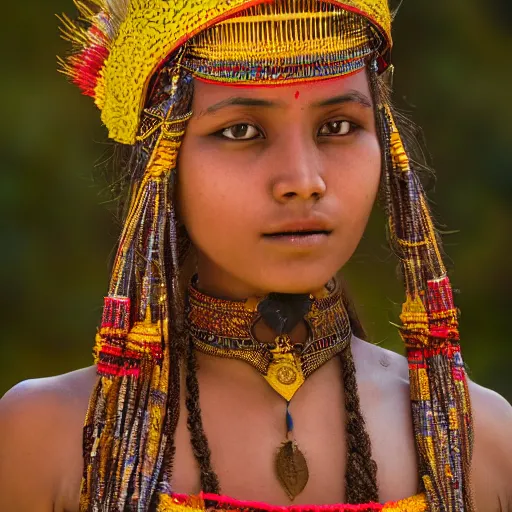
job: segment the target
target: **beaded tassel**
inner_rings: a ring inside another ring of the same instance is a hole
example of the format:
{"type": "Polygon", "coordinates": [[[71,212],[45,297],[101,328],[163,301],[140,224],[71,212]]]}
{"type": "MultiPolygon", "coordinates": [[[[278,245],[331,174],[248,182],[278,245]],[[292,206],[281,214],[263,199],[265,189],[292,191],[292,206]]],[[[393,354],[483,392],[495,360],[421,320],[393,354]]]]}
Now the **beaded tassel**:
{"type": "Polygon", "coordinates": [[[135,189],[115,260],[109,292],[105,302],[102,324],[96,338],[95,357],[101,377],[92,398],[86,421],[85,437],[92,446],[86,450],[84,477],[82,485],[80,511],[137,509],[147,510],[157,487],[169,438],[174,436],[176,414],[169,415],[167,408],[176,404],[179,393],[178,363],[176,351],[170,348],[168,300],[165,248],[169,242],[169,235],[166,231],[170,214],[170,179],[190,112],[192,86],[191,77],[183,76],[178,63],[171,76],[162,77],[167,85],[161,89],[169,96],[154,107],[148,106],[137,140],[147,156],[142,179],[135,189]],[[99,478],[92,477],[98,472],[99,478]]]}
{"type": "Polygon", "coordinates": [[[470,487],[470,464],[473,436],[467,381],[460,352],[457,313],[453,302],[452,289],[443,264],[432,220],[420,182],[411,165],[389,107],[383,105],[380,110],[382,129],[389,145],[384,150],[386,170],[385,174],[389,223],[390,243],[400,259],[406,287],[406,300],[402,308],[400,333],[406,345],[409,364],[413,420],[420,465],[420,472],[431,510],[436,511],[458,512],[474,510],[470,487]]]}

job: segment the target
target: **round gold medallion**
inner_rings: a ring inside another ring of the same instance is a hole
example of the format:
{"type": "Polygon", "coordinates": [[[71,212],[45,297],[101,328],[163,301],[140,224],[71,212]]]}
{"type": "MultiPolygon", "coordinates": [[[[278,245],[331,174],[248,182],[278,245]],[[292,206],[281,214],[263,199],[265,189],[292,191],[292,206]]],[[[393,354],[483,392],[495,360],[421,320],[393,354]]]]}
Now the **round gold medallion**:
{"type": "Polygon", "coordinates": [[[286,385],[290,385],[294,383],[297,379],[297,372],[292,366],[284,365],[278,369],[277,374],[277,378],[280,383],[286,385]]]}

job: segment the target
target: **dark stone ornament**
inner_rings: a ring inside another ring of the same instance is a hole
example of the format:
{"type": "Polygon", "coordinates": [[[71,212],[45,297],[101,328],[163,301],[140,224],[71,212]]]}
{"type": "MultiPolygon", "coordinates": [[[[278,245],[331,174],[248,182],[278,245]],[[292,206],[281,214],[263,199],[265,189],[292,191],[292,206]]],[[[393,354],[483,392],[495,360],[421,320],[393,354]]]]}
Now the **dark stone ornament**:
{"type": "Polygon", "coordinates": [[[258,304],[258,311],[265,322],[269,326],[279,335],[290,333],[297,324],[304,319],[305,316],[309,311],[313,303],[311,296],[307,294],[294,294],[272,293],[258,304]]]}
{"type": "Polygon", "coordinates": [[[289,499],[293,501],[305,488],[309,479],[309,473],[306,459],[294,441],[289,440],[283,443],[278,452],[275,459],[275,464],[277,476],[289,499]]]}

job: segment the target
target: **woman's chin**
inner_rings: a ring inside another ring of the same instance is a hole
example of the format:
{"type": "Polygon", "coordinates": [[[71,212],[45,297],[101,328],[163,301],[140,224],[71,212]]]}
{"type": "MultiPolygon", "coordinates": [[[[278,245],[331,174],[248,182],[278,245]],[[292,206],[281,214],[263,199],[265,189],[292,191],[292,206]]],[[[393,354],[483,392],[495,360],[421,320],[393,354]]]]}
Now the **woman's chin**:
{"type": "Polygon", "coordinates": [[[295,271],[291,272],[288,270],[276,271],[268,268],[264,270],[259,283],[260,288],[276,293],[302,294],[307,293],[314,293],[322,289],[336,274],[337,270],[327,271],[324,269],[305,269],[302,271],[295,271]]]}

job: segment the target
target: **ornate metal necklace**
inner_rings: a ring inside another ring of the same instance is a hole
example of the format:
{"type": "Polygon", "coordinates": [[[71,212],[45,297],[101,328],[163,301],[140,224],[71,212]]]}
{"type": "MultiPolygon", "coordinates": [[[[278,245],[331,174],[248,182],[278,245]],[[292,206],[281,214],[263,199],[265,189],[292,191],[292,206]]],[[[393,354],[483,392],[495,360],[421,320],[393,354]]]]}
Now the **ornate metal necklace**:
{"type": "Polygon", "coordinates": [[[186,316],[192,344],[198,351],[215,356],[245,361],[259,371],[272,388],[286,400],[286,439],[278,450],[275,459],[276,473],[280,483],[291,500],[303,491],[309,479],[309,473],[307,463],[295,440],[293,432],[293,420],[289,410],[290,401],[311,374],[347,347],[351,338],[351,329],[348,314],[343,303],[342,293],[336,281],[331,281],[322,292],[314,295],[272,294],[262,298],[251,298],[244,301],[232,301],[211,297],[200,292],[196,287],[197,276],[193,278],[189,288],[186,316]],[[277,335],[272,343],[259,342],[253,335],[253,327],[261,320],[277,335]],[[293,343],[290,334],[300,321],[305,321],[308,333],[305,343],[293,343]]]}

